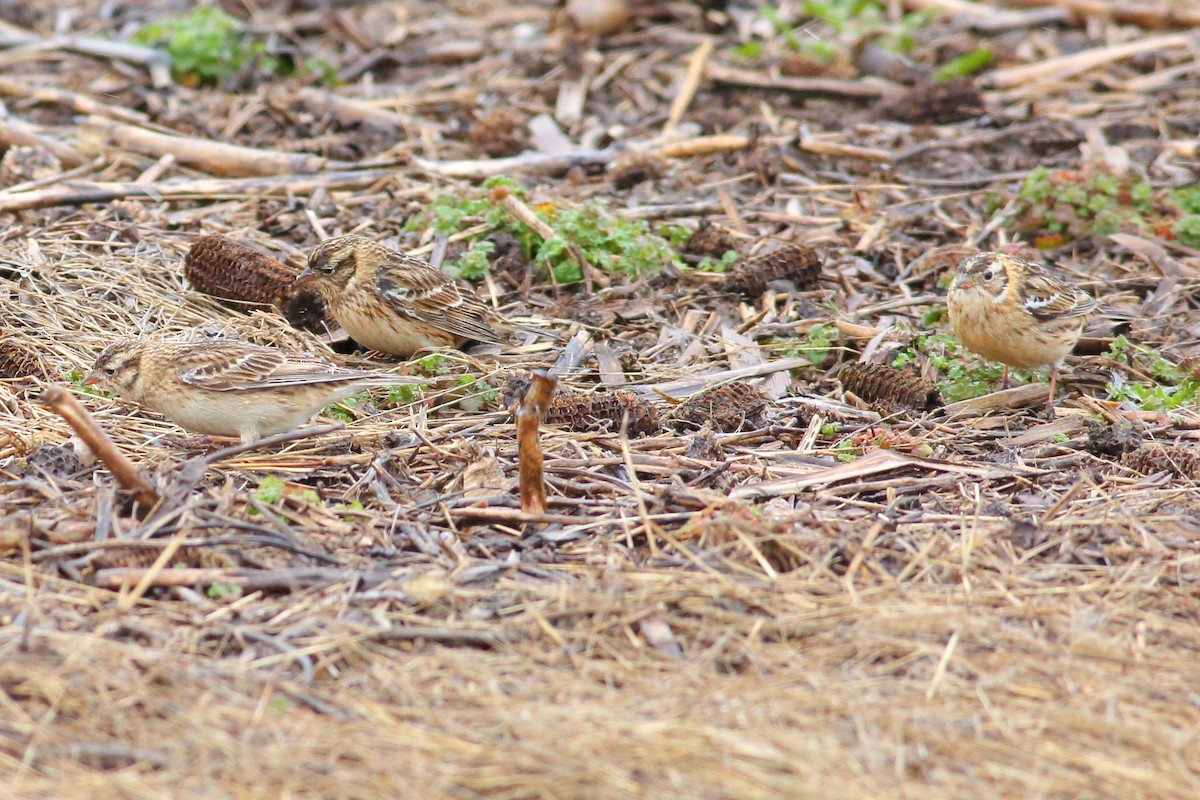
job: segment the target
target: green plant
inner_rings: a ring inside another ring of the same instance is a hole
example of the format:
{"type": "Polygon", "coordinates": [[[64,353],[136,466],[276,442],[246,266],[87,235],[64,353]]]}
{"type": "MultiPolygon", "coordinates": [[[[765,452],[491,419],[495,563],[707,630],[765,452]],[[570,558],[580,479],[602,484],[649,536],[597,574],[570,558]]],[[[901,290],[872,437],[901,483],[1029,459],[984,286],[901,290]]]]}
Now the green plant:
{"type": "Polygon", "coordinates": [[[1149,374],[1156,381],[1152,383],[1130,381],[1120,374],[1106,385],[1109,399],[1121,402],[1131,402],[1141,410],[1158,412],[1173,410],[1186,405],[1195,405],[1200,396],[1200,381],[1155,349],[1134,344],[1123,336],[1117,336],[1105,355],[1110,358],[1130,364],[1149,374]]]}
{"type": "Polygon", "coordinates": [[[481,240],[473,243],[471,247],[459,258],[443,265],[443,270],[455,278],[479,279],[488,273],[489,257],[495,250],[495,243],[485,240],[481,240]]]}
{"type": "Polygon", "coordinates": [[[990,48],[984,47],[979,47],[948,62],[939,67],[933,74],[933,81],[942,82],[956,78],[965,77],[978,73],[990,65],[993,59],[993,54],[990,48]]]}
{"type": "MultiPolygon", "coordinates": [[[[1003,367],[995,362],[983,360],[964,350],[956,337],[944,334],[916,334],[911,345],[900,353],[893,361],[893,367],[900,368],[917,363],[923,355],[939,374],[938,387],[947,404],[988,394],[1003,375],[1003,367]]],[[[1010,377],[1019,382],[1028,382],[1029,372],[1010,369],[1010,377]]]]}
{"type": "Polygon", "coordinates": [[[219,601],[231,601],[239,599],[243,596],[243,592],[242,587],[215,581],[209,585],[205,591],[205,596],[211,599],[219,601]]]}
{"type": "Polygon", "coordinates": [[[1018,195],[1019,203],[1018,224],[1025,231],[1046,233],[1037,242],[1043,246],[1057,246],[1067,240],[1090,236],[1107,236],[1124,229],[1140,229],[1146,225],[1146,219],[1153,211],[1151,200],[1154,191],[1148,182],[1131,172],[1123,176],[1114,176],[1104,166],[1088,164],[1081,171],[1053,171],[1038,166],[1028,175],[1018,195]]]}
{"type": "Polygon", "coordinates": [[[772,343],[777,345],[779,356],[785,358],[792,358],[803,357],[815,366],[820,366],[828,360],[836,348],[836,344],[840,335],[835,324],[815,324],[805,333],[803,340],[789,339],[777,339],[772,343]]]}
{"type": "Polygon", "coordinates": [[[512,218],[498,197],[500,189],[520,196],[524,193],[512,180],[501,176],[487,180],[481,189],[462,196],[446,194],[437,196],[427,211],[410,218],[405,225],[406,230],[415,231],[430,226],[439,234],[454,235],[481,224],[486,230],[476,236],[466,254],[448,267],[450,273],[467,277],[481,277],[487,269],[488,256],[495,250],[484,238],[498,232],[508,233],[518,241],[525,256],[553,276],[556,283],[572,283],[582,279],[582,269],[576,258],[576,252],[601,271],[631,275],[655,274],[666,264],[683,267],[670,241],[653,232],[646,220],[627,220],[612,214],[602,200],[592,200],[575,207],[564,207],[551,203],[539,203],[531,209],[555,234],[544,239],[526,225],[512,218]]]}
{"type": "Polygon", "coordinates": [[[806,334],[807,348],[804,354],[814,366],[825,363],[834,351],[839,335],[837,327],[831,324],[818,324],[810,328],[806,334]]]}
{"type": "Polygon", "coordinates": [[[727,250],[719,260],[715,260],[708,256],[704,256],[696,266],[696,270],[700,271],[720,273],[726,273],[733,269],[739,258],[738,252],[731,250],[727,250]]]}
{"type": "Polygon", "coordinates": [[[416,369],[425,374],[432,377],[447,375],[453,371],[453,363],[445,356],[435,353],[422,357],[416,361],[416,369]]]}
{"type": "Polygon", "coordinates": [[[275,476],[265,476],[251,494],[254,499],[266,505],[273,505],[279,503],[283,498],[286,488],[286,484],[279,478],[275,476]]]}
{"type": "Polygon", "coordinates": [[[1200,183],[1196,183],[1191,186],[1175,190],[1169,196],[1171,202],[1180,215],[1171,228],[1171,232],[1180,243],[1193,248],[1200,247],[1200,183]]]}
{"type": "Polygon", "coordinates": [[[360,402],[370,397],[368,391],[361,391],[336,403],[327,408],[325,413],[347,424],[351,423],[356,419],[352,409],[357,407],[360,402]]]}
{"type": "Polygon", "coordinates": [[[70,382],[73,387],[87,394],[105,397],[113,397],[112,393],[102,391],[93,386],[83,384],[86,376],[77,369],[72,368],[64,373],[64,378],[70,382]]]}
{"type": "Polygon", "coordinates": [[[427,388],[425,385],[401,384],[395,386],[389,387],[386,396],[386,404],[391,407],[402,405],[408,405],[415,402],[420,398],[420,394],[423,389],[427,388]]]}
{"type": "Polygon", "coordinates": [[[241,22],[218,7],[196,6],[186,15],[165,18],[142,28],[132,38],[133,43],[150,47],[164,47],[170,57],[175,78],[186,85],[211,85],[236,73],[250,60],[263,52],[264,47],[243,37],[241,22]]]}
{"type": "MultiPolygon", "coordinates": [[[[916,44],[914,32],[927,23],[931,17],[928,13],[916,12],[905,14],[897,20],[889,19],[885,3],[874,0],[808,0],[802,7],[803,15],[822,24],[826,30],[827,38],[822,40],[809,32],[798,32],[797,26],[783,15],[776,5],[761,5],[758,10],[759,16],[771,27],[774,36],[781,40],[787,49],[829,63],[837,62],[841,50],[847,49],[854,43],[869,37],[875,39],[885,48],[898,52],[905,52],[914,48],[916,44]]],[[[734,46],[731,51],[735,57],[757,60],[765,51],[765,41],[758,39],[752,39],[734,46]]]]}

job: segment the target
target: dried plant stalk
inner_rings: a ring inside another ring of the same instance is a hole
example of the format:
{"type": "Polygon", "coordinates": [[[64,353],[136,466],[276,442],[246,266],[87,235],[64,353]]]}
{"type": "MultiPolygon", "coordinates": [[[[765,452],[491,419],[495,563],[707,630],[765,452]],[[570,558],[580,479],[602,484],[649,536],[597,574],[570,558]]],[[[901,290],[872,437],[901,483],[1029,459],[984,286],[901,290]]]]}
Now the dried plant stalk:
{"type": "Polygon", "coordinates": [[[99,426],[78,400],[62,386],[49,386],[40,398],[40,402],[62,417],[91,450],[108,468],[122,489],[132,492],[136,502],[144,511],[152,508],[158,501],[158,495],[151,483],[132,462],[119,450],[111,439],[99,426]]]}
{"type": "Polygon", "coordinates": [[[544,514],[546,510],[546,491],[544,477],[544,467],[539,435],[540,424],[553,397],[558,382],[543,370],[536,370],[532,375],[530,386],[515,411],[519,456],[519,487],[522,511],[531,514],[544,514]]]}

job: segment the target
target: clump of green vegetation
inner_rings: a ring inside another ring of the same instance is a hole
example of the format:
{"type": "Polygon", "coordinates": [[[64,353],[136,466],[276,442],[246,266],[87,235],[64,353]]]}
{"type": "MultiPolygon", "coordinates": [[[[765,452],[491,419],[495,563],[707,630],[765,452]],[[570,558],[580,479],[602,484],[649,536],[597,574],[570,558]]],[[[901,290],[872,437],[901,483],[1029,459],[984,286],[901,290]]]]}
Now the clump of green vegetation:
{"type": "MultiPolygon", "coordinates": [[[[269,54],[265,44],[248,36],[239,20],[218,7],[196,6],[187,14],[165,17],[140,29],[131,39],[134,44],[165,49],[171,59],[174,79],[187,86],[212,86],[235,75],[251,62],[259,61],[264,71],[272,74],[291,75],[298,71],[298,66],[289,58],[269,54]]],[[[337,82],[336,71],[328,62],[318,60],[303,66],[303,71],[313,73],[322,85],[333,85],[337,82]]]]}
{"type": "Polygon", "coordinates": [[[330,406],[325,413],[344,423],[349,424],[353,422],[355,418],[353,410],[363,401],[369,398],[369,392],[364,390],[354,394],[330,406]]]}
{"type": "MultiPolygon", "coordinates": [[[[965,350],[957,338],[946,334],[916,334],[911,345],[900,353],[892,362],[892,366],[900,368],[917,363],[922,355],[933,365],[939,375],[938,388],[945,401],[951,403],[984,395],[992,391],[1003,376],[1003,367],[999,363],[981,359],[965,350]]],[[[1014,383],[1024,383],[1029,381],[1029,372],[1013,369],[1009,374],[1014,383]]]]}
{"type": "Polygon", "coordinates": [[[1154,379],[1154,383],[1128,381],[1122,376],[1117,376],[1105,386],[1110,400],[1122,402],[1131,402],[1141,410],[1159,412],[1171,411],[1183,406],[1195,405],[1200,397],[1200,383],[1195,375],[1186,371],[1153,348],[1133,344],[1123,336],[1117,336],[1105,355],[1110,358],[1128,363],[1147,373],[1154,379]]]}
{"type": "Polygon", "coordinates": [[[72,368],[64,373],[66,380],[70,382],[73,387],[85,393],[105,397],[112,397],[113,395],[109,392],[104,392],[93,386],[88,385],[84,385],[85,375],[77,369],[72,368]]]}
{"type": "Polygon", "coordinates": [[[1196,183],[1191,186],[1179,189],[1171,193],[1170,199],[1179,212],[1180,216],[1172,225],[1171,232],[1178,241],[1188,247],[1196,248],[1200,247],[1200,183],[1196,183]]]}
{"type": "Polygon", "coordinates": [[[721,273],[726,273],[732,270],[736,265],[739,259],[739,254],[733,250],[727,250],[719,260],[714,259],[709,256],[702,257],[696,268],[697,271],[721,273]]]}
{"type": "Polygon", "coordinates": [[[575,207],[564,207],[551,203],[536,204],[532,211],[554,231],[554,236],[544,239],[527,226],[513,219],[500,201],[494,199],[493,190],[501,189],[522,196],[523,190],[511,179],[499,177],[487,180],[481,189],[464,196],[444,194],[436,198],[427,211],[410,218],[406,224],[406,230],[419,230],[431,225],[437,233],[453,235],[481,224],[486,230],[476,235],[468,251],[458,259],[447,263],[443,268],[455,277],[482,277],[495,246],[485,238],[500,231],[513,236],[520,245],[525,256],[543,269],[553,274],[555,282],[563,284],[582,280],[582,268],[572,253],[572,245],[591,265],[604,272],[634,276],[657,273],[667,264],[682,268],[682,262],[669,241],[653,232],[646,220],[626,220],[611,214],[603,200],[592,200],[575,207]]]}
{"type": "Polygon", "coordinates": [[[205,591],[205,596],[212,600],[221,601],[234,601],[240,599],[244,593],[240,586],[213,581],[205,591]]]}
{"type": "MultiPolygon", "coordinates": [[[[280,504],[289,496],[308,504],[317,505],[323,504],[318,492],[313,489],[304,489],[297,495],[294,490],[290,494],[287,485],[283,480],[272,475],[263,478],[258,485],[251,493],[252,498],[262,505],[270,506],[280,504]]],[[[248,513],[253,516],[258,514],[257,508],[251,507],[248,513]]]]}
{"type": "Polygon", "coordinates": [[[134,44],[152,47],[164,47],[172,60],[172,71],[176,80],[188,86],[212,85],[235,74],[248,62],[263,52],[263,46],[250,40],[242,35],[242,24],[238,19],[217,7],[196,6],[186,15],[163,18],[140,29],[131,39],[134,44]]]}
{"type": "Polygon", "coordinates": [[[285,483],[279,478],[275,476],[265,476],[258,486],[252,493],[252,497],[265,505],[274,505],[279,503],[283,499],[286,487],[285,483]]]}
{"type": "Polygon", "coordinates": [[[1035,240],[1039,247],[1056,247],[1070,240],[1091,236],[1105,237],[1124,229],[1136,230],[1145,226],[1147,217],[1152,213],[1152,187],[1144,178],[1131,172],[1118,177],[1100,165],[1087,165],[1079,171],[1050,170],[1039,166],[1028,175],[1019,193],[1022,206],[1017,222],[1023,230],[1043,233],[1035,240]]]}
{"type": "MultiPolygon", "coordinates": [[[[796,21],[784,18],[779,8],[771,4],[759,7],[759,13],[789,50],[829,63],[837,61],[843,46],[848,50],[849,44],[873,36],[883,47],[896,52],[907,52],[916,46],[915,32],[929,21],[930,15],[924,12],[907,13],[894,22],[888,18],[886,4],[875,0],[809,0],[803,4],[803,17],[822,23],[833,35],[827,39],[820,39],[798,31],[796,21]]],[[[757,38],[735,46],[733,54],[742,58],[759,58],[765,50],[765,43],[757,38]]]]}
{"type": "Polygon", "coordinates": [[[778,348],[778,355],[782,358],[804,357],[814,366],[820,366],[826,363],[836,350],[840,334],[836,326],[832,324],[817,324],[808,329],[803,339],[779,339],[774,342],[778,348]]]}

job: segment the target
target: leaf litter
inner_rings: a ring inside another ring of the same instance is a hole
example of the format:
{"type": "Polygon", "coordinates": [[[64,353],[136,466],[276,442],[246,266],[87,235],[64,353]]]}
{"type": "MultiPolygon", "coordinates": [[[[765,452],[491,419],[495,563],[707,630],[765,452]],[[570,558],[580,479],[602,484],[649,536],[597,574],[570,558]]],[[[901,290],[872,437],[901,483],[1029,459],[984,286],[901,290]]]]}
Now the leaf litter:
{"type": "Polygon", "coordinates": [[[15,3],[5,25],[0,210],[0,649],[0,747],[6,784],[22,797],[231,795],[473,797],[1079,796],[1194,797],[1200,763],[1188,734],[1197,726],[1195,576],[1200,528],[1195,413],[1200,258],[1189,241],[1197,114],[1186,6],[1171,18],[1115,3],[1108,21],[1066,2],[983,4],[907,2],[848,19],[839,4],[696,4],[630,0],[620,29],[590,38],[551,4],[404,3],[235,9],[239,64],[172,78],[157,51],[129,43],[130,32],[171,16],[156,6],[117,8],[79,0],[57,21],[38,3],[15,3]],[[94,354],[116,338],[144,334],[242,338],[423,380],[424,386],[371,391],[328,411],[318,434],[230,455],[156,417],[78,386],[94,354]],[[357,351],[310,307],[289,313],[277,285],[324,236],[360,232],[459,268],[507,316],[557,335],[400,362],[357,351]],[[996,392],[990,366],[957,347],[940,313],[944,277],[960,255],[983,247],[1048,258],[1133,320],[1092,329],[1065,367],[1057,421],[1040,418],[1044,375],[996,392]],[[522,511],[511,393],[570,352],[543,435],[545,512],[522,511]],[[48,384],[68,387],[164,500],[145,514],[61,418],[36,401],[48,384]],[[264,281],[187,280],[184,263],[196,240],[217,234],[271,268],[264,281]],[[678,252],[675,260],[623,249],[647,230],[678,252]],[[510,179],[503,193],[480,187],[494,175],[510,179]]]}

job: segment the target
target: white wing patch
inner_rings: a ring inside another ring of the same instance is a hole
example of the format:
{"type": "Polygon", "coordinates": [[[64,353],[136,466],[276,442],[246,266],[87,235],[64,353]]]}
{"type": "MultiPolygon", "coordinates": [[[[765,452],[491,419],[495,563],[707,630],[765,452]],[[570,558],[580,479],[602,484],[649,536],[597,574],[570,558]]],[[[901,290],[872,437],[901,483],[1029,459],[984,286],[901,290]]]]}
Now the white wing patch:
{"type": "Polygon", "coordinates": [[[1023,304],[1025,309],[1032,312],[1053,305],[1060,301],[1057,295],[1041,296],[1031,295],[1026,297],[1023,304]]]}

